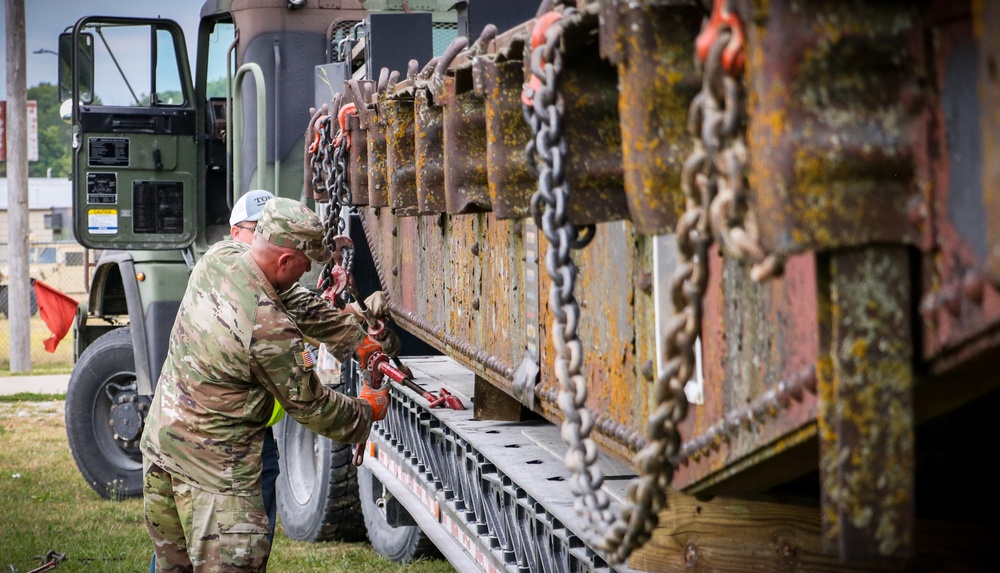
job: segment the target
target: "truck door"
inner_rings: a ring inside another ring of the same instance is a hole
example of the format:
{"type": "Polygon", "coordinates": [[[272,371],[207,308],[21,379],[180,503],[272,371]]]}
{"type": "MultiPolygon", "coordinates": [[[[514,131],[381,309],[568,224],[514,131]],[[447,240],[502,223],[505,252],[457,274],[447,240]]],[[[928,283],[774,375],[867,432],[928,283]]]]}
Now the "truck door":
{"type": "Polygon", "coordinates": [[[60,94],[71,112],[73,128],[74,232],[78,242],[92,249],[176,249],[189,246],[197,236],[198,147],[196,106],[182,30],[174,21],[159,19],[85,17],[60,37],[60,94]]]}

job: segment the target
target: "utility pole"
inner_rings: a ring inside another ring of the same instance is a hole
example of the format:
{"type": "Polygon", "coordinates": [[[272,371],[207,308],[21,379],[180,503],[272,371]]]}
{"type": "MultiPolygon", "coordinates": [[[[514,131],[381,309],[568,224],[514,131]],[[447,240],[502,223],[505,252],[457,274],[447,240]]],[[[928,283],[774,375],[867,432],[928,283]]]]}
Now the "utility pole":
{"type": "Polygon", "coordinates": [[[6,30],[7,134],[8,210],[9,231],[8,304],[10,355],[10,372],[24,372],[31,370],[30,341],[30,281],[28,265],[28,189],[26,59],[25,19],[24,0],[6,0],[6,30]]]}

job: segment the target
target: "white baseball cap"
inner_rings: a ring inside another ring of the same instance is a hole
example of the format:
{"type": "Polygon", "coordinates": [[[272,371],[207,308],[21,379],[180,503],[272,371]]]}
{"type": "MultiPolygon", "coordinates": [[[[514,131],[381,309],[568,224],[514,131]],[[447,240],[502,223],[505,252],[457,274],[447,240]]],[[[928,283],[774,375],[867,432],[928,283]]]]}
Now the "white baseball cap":
{"type": "Polygon", "coordinates": [[[229,222],[231,226],[235,226],[239,223],[247,221],[252,222],[258,221],[265,205],[275,195],[265,190],[260,189],[250,191],[243,195],[236,203],[233,208],[229,222]]]}

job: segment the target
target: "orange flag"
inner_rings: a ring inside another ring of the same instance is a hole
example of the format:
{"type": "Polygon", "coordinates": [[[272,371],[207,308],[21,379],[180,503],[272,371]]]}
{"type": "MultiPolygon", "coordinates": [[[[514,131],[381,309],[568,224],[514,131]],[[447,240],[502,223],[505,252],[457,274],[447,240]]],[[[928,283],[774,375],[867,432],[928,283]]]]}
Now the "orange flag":
{"type": "Polygon", "coordinates": [[[39,280],[34,280],[34,288],[41,318],[53,335],[44,341],[45,350],[51,353],[55,351],[60,341],[66,336],[73,324],[78,306],[77,301],[39,280]]]}

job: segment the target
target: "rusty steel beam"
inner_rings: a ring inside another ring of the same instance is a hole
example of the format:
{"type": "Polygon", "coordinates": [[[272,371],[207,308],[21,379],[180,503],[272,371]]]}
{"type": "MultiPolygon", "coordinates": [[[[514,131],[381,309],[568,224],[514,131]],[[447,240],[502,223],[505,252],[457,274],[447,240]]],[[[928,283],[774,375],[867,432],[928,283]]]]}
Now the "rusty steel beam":
{"type": "Polygon", "coordinates": [[[910,255],[905,247],[884,247],[833,253],[820,265],[821,291],[825,293],[820,309],[821,344],[824,356],[818,369],[820,404],[820,475],[824,549],[850,562],[882,557],[905,558],[913,553],[915,514],[914,477],[913,347],[910,284],[910,255]]]}
{"type": "Polygon", "coordinates": [[[654,234],[671,233],[685,204],[680,184],[682,167],[693,146],[686,129],[689,104],[700,88],[700,75],[694,68],[694,40],[701,18],[701,11],[694,7],[664,6],[645,3],[618,8],[622,13],[617,14],[616,44],[621,46],[618,68],[620,91],[619,102],[625,189],[632,221],[641,233],[654,234]]]}
{"type": "Polygon", "coordinates": [[[360,116],[350,115],[346,119],[346,130],[350,139],[350,145],[348,161],[348,178],[351,191],[351,204],[357,206],[363,206],[368,205],[369,199],[368,191],[367,156],[367,130],[361,128],[360,116]]]}
{"type": "Polygon", "coordinates": [[[524,119],[520,91],[524,83],[523,62],[514,60],[498,61],[487,58],[480,58],[474,64],[473,70],[483,88],[486,112],[488,185],[490,200],[493,210],[500,219],[525,217],[530,215],[530,200],[537,187],[536,177],[528,168],[525,148],[531,138],[531,129],[524,119]]]}
{"type": "Polygon", "coordinates": [[[444,181],[443,109],[433,104],[429,89],[417,89],[415,97],[414,159],[416,169],[416,180],[418,212],[422,214],[433,214],[445,212],[444,181]]]}
{"type": "MultiPolygon", "coordinates": [[[[367,171],[368,179],[369,207],[389,207],[387,160],[387,145],[386,132],[387,128],[384,116],[376,111],[376,106],[370,106],[367,111],[368,116],[367,127],[368,136],[367,141],[367,171]]],[[[380,94],[380,98],[384,98],[384,94],[380,94]]]]}
{"type": "Polygon", "coordinates": [[[417,214],[416,165],[414,161],[414,98],[405,94],[391,96],[385,99],[383,109],[386,128],[386,165],[389,201],[389,205],[398,216],[412,216],[417,214]]]}
{"type": "Polygon", "coordinates": [[[921,237],[906,219],[912,202],[923,201],[915,180],[914,154],[920,143],[924,103],[920,81],[925,75],[921,21],[918,4],[888,3],[855,4],[831,0],[804,4],[788,0],[767,3],[766,17],[752,18],[749,5],[741,12],[747,31],[748,144],[751,150],[750,174],[751,206],[759,220],[762,245],[770,252],[786,253],[847,247],[882,242],[917,244],[921,237]]]}

